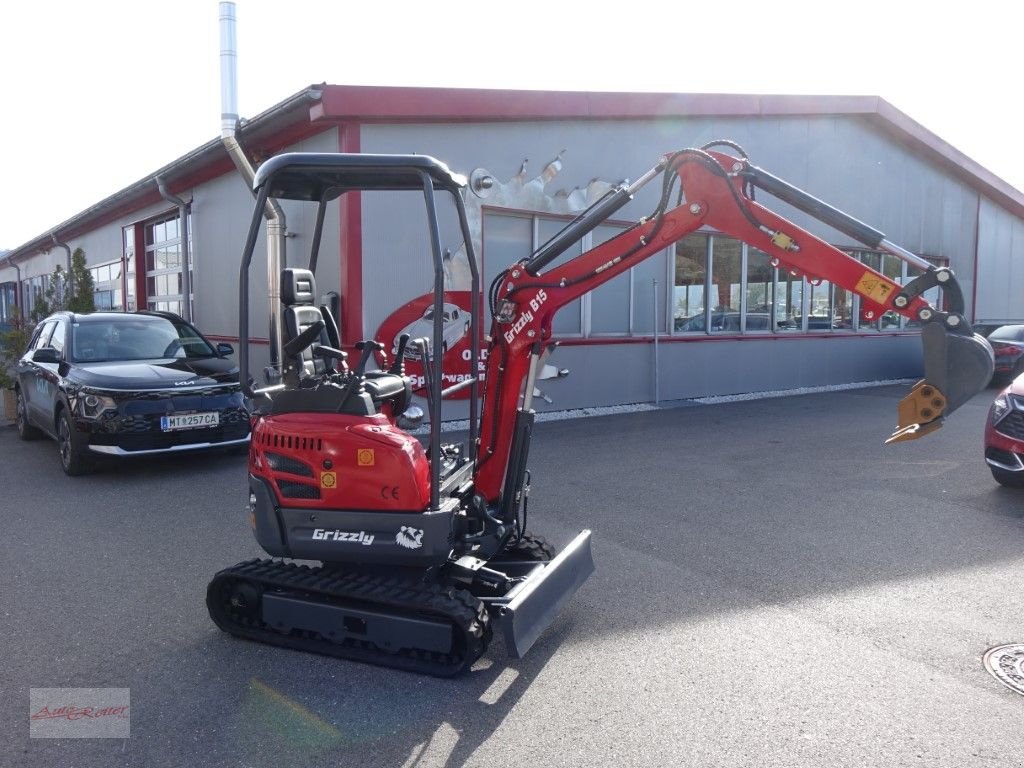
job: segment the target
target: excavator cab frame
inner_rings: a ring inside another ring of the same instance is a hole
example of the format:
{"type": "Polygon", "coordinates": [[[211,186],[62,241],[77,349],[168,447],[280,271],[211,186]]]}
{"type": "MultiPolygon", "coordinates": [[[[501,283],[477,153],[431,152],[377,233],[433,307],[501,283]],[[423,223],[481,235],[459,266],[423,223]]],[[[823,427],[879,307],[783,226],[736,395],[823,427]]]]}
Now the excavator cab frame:
{"type": "MultiPolygon", "coordinates": [[[[479,358],[479,327],[481,313],[480,280],[462,193],[467,180],[431,156],[419,155],[389,155],[341,153],[287,153],[271,158],[257,170],[253,185],[257,197],[243,253],[239,277],[239,361],[243,388],[248,396],[272,395],[286,386],[276,383],[256,390],[249,382],[249,274],[267,198],[318,203],[307,268],[315,278],[327,206],[349,192],[418,192],[423,194],[433,272],[434,304],[432,338],[418,342],[425,348],[418,351],[426,363],[424,370],[429,422],[429,456],[441,456],[442,400],[457,389],[470,388],[469,440],[456,468],[449,468],[442,483],[440,461],[430,460],[430,510],[439,510],[443,488],[452,488],[471,471],[475,459],[479,401],[478,381],[475,377],[443,390],[443,356],[434,352],[443,348],[444,265],[436,193],[447,193],[454,204],[467,253],[471,275],[470,352],[474,360],[479,358]]],[[[305,341],[292,338],[292,349],[302,350],[319,334],[311,331],[305,341]]],[[[337,331],[331,334],[329,313],[324,312],[327,335],[338,345],[337,331]]],[[[362,347],[363,367],[376,349],[362,347]]]]}
{"type": "MultiPolygon", "coordinates": [[[[266,642],[444,676],[466,671],[487,646],[493,629],[502,633],[511,656],[523,655],[593,570],[589,531],[582,531],[561,552],[523,530],[517,519],[498,519],[473,491],[480,403],[479,379],[471,376],[443,389],[445,274],[436,194],[450,194],[470,267],[469,355],[479,360],[482,293],[463,197],[464,178],[429,156],[291,153],[268,159],[254,176],[256,200],[239,271],[240,370],[244,392],[257,401],[249,461],[250,519],[258,542],[272,556],[320,561],[315,573],[281,561],[246,562],[217,573],[208,589],[207,604],[213,619],[225,632],[266,642]],[[315,276],[328,205],[350,192],[419,192],[423,197],[433,269],[432,338],[414,340],[424,372],[430,426],[427,450],[401,427],[412,389],[402,363],[408,336],[397,341],[395,360],[385,371],[365,370],[375,355],[387,365],[384,346],[371,339],[354,344],[361,358],[351,370],[329,311],[313,312],[315,276]],[[270,198],[316,203],[317,212],[307,269],[282,269],[282,300],[277,321],[291,336],[282,343],[280,380],[255,388],[249,369],[250,272],[264,210],[270,198]],[[442,404],[446,396],[469,389],[469,444],[448,445],[441,442],[442,404]],[[323,372],[302,362],[307,354],[332,362],[323,372]],[[301,297],[305,321],[286,314],[301,297]],[[366,465],[352,469],[352,454],[368,454],[366,465]],[[404,383],[405,397],[394,385],[404,383]]],[[[528,489],[517,487],[517,506],[528,489]]]]}

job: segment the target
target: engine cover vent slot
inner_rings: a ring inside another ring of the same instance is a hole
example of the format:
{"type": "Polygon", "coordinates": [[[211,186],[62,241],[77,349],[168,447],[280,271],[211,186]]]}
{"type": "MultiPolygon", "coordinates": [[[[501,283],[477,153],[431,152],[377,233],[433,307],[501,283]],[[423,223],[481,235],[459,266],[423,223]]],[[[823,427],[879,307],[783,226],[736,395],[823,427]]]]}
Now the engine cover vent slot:
{"type": "Polygon", "coordinates": [[[320,499],[320,488],[303,483],[277,479],[276,484],[282,496],[286,498],[311,500],[320,499]]]}
{"type": "Polygon", "coordinates": [[[268,464],[273,471],[286,473],[313,478],[315,476],[312,467],[302,462],[287,456],[269,451],[264,454],[268,464]]]}
{"type": "Polygon", "coordinates": [[[323,450],[323,440],[318,438],[279,433],[266,430],[260,432],[259,442],[266,447],[292,450],[319,451],[323,450]]]}

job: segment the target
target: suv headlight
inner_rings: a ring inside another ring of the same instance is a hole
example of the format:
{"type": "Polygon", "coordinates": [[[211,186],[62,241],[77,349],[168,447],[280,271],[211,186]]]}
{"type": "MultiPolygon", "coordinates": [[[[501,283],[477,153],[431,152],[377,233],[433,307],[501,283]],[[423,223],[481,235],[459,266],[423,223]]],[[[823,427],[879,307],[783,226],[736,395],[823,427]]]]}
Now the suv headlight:
{"type": "Polygon", "coordinates": [[[1012,410],[1012,406],[1009,400],[1009,395],[1005,393],[1001,393],[993,402],[990,409],[990,417],[993,425],[997,424],[1012,410]]]}
{"type": "Polygon", "coordinates": [[[116,404],[112,397],[90,393],[83,393],[79,399],[79,412],[82,417],[93,419],[98,418],[101,414],[107,410],[116,410],[116,404]]]}

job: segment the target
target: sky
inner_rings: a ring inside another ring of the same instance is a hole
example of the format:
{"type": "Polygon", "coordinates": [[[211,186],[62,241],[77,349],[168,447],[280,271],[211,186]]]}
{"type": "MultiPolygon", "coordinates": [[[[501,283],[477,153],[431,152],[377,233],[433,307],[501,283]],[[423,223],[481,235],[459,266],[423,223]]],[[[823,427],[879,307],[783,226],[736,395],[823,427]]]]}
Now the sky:
{"type": "MultiPolygon", "coordinates": [[[[621,4],[561,0],[390,2],[236,0],[239,114],[252,117],[313,83],[476,88],[703,93],[878,95],[1017,189],[1024,190],[1024,160],[1018,142],[1024,130],[1024,61],[1019,40],[1024,26],[1024,3],[984,0],[969,3],[861,0],[845,3],[734,0],[717,4],[634,0],[621,4]]],[[[220,133],[218,0],[52,0],[9,4],[0,33],[0,161],[0,249],[17,247],[213,138],[220,133]]]]}

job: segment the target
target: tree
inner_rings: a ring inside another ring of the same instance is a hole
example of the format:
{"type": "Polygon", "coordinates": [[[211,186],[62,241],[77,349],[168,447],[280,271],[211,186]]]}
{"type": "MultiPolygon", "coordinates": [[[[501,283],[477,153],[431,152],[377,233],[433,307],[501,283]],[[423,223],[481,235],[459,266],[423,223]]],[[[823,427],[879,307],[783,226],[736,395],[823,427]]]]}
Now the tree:
{"type": "Polygon", "coordinates": [[[73,253],[70,273],[60,264],[56,265],[48,278],[48,283],[44,292],[36,296],[30,315],[32,319],[38,321],[55,312],[64,310],[81,313],[85,313],[95,311],[94,294],[94,281],[91,273],[87,267],[85,253],[82,248],[77,248],[73,253]]]}
{"type": "Polygon", "coordinates": [[[45,301],[51,311],[59,311],[63,309],[68,287],[67,273],[59,263],[54,268],[48,279],[48,285],[44,292],[45,301]]]}
{"type": "Polygon", "coordinates": [[[85,251],[81,248],[76,248],[72,255],[71,276],[71,292],[65,307],[70,311],[84,313],[95,311],[94,292],[94,282],[91,271],[86,267],[85,251]]]}

